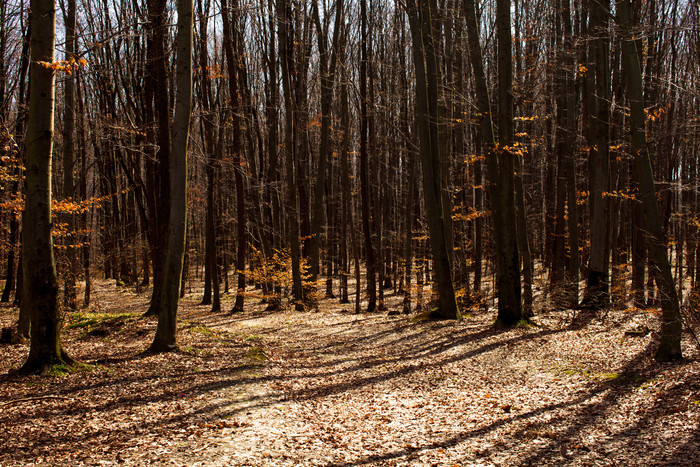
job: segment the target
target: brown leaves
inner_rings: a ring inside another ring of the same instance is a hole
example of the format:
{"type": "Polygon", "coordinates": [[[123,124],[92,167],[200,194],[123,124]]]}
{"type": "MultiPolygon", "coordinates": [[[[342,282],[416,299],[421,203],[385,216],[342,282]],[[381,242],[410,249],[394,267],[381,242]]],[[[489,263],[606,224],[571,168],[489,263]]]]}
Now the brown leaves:
{"type": "MultiPolygon", "coordinates": [[[[700,376],[695,359],[679,365],[661,366],[651,360],[654,332],[622,340],[630,322],[658,329],[658,316],[637,310],[610,311],[606,323],[594,322],[582,329],[563,328],[561,313],[542,313],[537,318],[544,327],[498,332],[491,330],[492,312],[457,324],[409,323],[405,318],[335,313],[335,302],[321,300],[318,313],[261,313],[263,305],[250,305],[242,315],[208,314],[208,307],[195,306],[200,296],[190,295],[182,302],[179,341],[184,352],[161,355],[140,355],[154,333],[155,321],[138,317],[148,300],[121,287],[119,292],[99,280],[95,298],[103,315],[129,313],[135,315],[103,335],[91,334],[86,326],[64,331],[66,349],[92,367],[60,378],[0,375],[0,425],[0,464],[19,465],[42,462],[57,465],[109,463],[203,465],[469,465],[628,464],[631,459],[649,459],[678,464],[694,462],[700,447],[696,437],[700,416],[700,376]],[[263,361],[244,357],[260,349],[270,358],[263,361]]],[[[21,363],[27,351],[23,345],[3,345],[2,373],[21,363]]],[[[13,310],[3,308],[0,325],[10,325],[16,317],[13,310]]],[[[401,296],[387,296],[388,308],[399,306],[401,296]]]]}

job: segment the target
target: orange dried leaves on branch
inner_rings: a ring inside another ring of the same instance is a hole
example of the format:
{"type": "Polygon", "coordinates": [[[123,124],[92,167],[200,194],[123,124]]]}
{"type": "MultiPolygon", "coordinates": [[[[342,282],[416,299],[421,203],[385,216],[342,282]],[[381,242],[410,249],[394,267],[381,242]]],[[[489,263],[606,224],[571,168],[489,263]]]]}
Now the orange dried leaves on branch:
{"type": "Polygon", "coordinates": [[[60,60],[52,62],[40,61],[36,63],[46,68],[51,69],[56,72],[60,71],[68,74],[72,74],[74,70],[75,71],[87,65],[87,61],[84,59],[78,59],[72,58],[68,60],[60,60]]]}

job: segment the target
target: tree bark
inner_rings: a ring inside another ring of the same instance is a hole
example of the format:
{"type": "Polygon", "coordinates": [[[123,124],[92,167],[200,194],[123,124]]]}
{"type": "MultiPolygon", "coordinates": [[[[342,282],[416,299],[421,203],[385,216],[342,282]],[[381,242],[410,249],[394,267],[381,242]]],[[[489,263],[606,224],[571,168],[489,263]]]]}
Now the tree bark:
{"type": "Polygon", "coordinates": [[[361,30],[360,59],[360,81],[359,85],[360,111],[360,170],[361,208],[362,226],[365,244],[366,276],[368,299],[367,312],[374,312],[376,308],[376,258],[371,231],[371,210],[368,145],[368,129],[367,88],[367,63],[368,59],[367,42],[368,37],[367,24],[366,0],[360,0],[361,30]]]}
{"type": "MultiPolygon", "coordinates": [[[[232,312],[243,312],[246,282],[245,269],[247,246],[247,216],[245,204],[246,198],[243,173],[245,166],[242,153],[242,129],[241,118],[243,111],[241,104],[238,79],[239,75],[239,70],[238,60],[234,53],[235,38],[233,34],[229,11],[226,0],[222,0],[222,12],[224,35],[224,47],[228,71],[229,93],[233,110],[233,143],[232,147],[236,193],[237,233],[236,237],[237,243],[236,271],[237,279],[236,297],[232,312]]],[[[237,46],[235,52],[241,53],[237,46]]]]}
{"type": "Polygon", "coordinates": [[[422,168],[425,209],[428,222],[430,243],[432,247],[434,278],[438,294],[439,307],[430,311],[430,318],[461,319],[461,313],[457,304],[452,276],[452,270],[448,248],[448,230],[444,213],[451,213],[451,209],[445,206],[442,194],[444,173],[441,166],[442,154],[444,147],[441,141],[439,98],[439,87],[441,79],[437,51],[436,22],[437,6],[436,2],[429,0],[417,0],[417,4],[410,0],[406,5],[413,39],[414,64],[416,71],[416,86],[417,124],[420,137],[420,149],[422,168]]]}
{"type": "Polygon", "coordinates": [[[592,107],[590,126],[590,222],[591,244],[587,282],[584,297],[579,307],[597,310],[604,308],[609,304],[609,270],[611,218],[610,201],[605,195],[611,190],[609,148],[610,134],[610,97],[607,18],[609,14],[609,0],[590,0],[590,31],[595,36],[591,38],[589,59],[594,81],[594,94],[590,96],[592,107]]]}
{"type": "Polygon", "coordinates": [[[292,299],[297,310],[304,310],[304,301],[300,263],[299,212],[296,181],[296,143],[294,123],[295,106],[291,79],[294,68],[293,63],[293,45],[290,41],[290,34],[289,29],[292,23],[292,10],[288,0],[277,0],[279,49],[282,71],[283,92],[285,105],[285,138],[286,170],[287,217],[292,273],[292,299]]]}
{"type": "MultiPolygon", "coordinates": [[[[74,140],[75,126],[75,74],[65,75],[64,86],[64,119],[63,142],[63,195],[65,199],[71,201],[74,197],[74,150],[75,144],[74,140]]],[[[76,286],[77,266],[76,244],[77,234],[76,230],[75,213],[68,212],[64,214],[67,227],[67,235],[64,240],[66,260],[66,268],[64,280],[64,305],[71,310],[75,310],[77,306],[76,286]]],[[[65,20],[66,43],[65,58],[66,62],[74,61],[76,56],[76,0],[67,0],[67,6],[65,20]]]]}
{"type": "Polygon", "coordinates": [[[31,49],[29,114],[26,141],[25,209],[23,219],[23,232],[22,255],[24,280],[21,306],[31,313],[30,349],[28,357],[20,371],[25,373],[40,372],[56,364],[70,364],[74,361],[63,349],[60,338],[61,319],[58,298],[58,286],[51,231],[51,168],[53,144],[55,92],[54,58],[55,36],[55,0],[32,0],[30,5],[31,11],[31,49]]]}
{"type": "Polygon", "coordinates": [[[192,0],[177,0],[177,19],[176,51],[177,55],[176,83],[177,89],[173,127],[173,136],[170,154],[170,209],[167,248],[158,323],[154,340],[149,349],[150,352],[162,352],[176,350],[177,312],[181,282],[186,235],[187,215],[187,153],[189,137],[192,94],[192,55],[193,27],[192,0]]]}
{"type": "Polygon", "coordinates": [[[481,132],[483,140],[487,147],[486,162],[489,196],[492,211],[495,242],[496,270],[496,286],[498,297],[498,310],[497,325],[506,326],[516,325],[523,318],[523,309],[519,274],[520,260],[518,250],[515,217],[514,172],[513,157],[506,149],[512,145],[513,134],[511,85],[512,81],[512,70],[510,54],[510,46],[511,38],[509,1],[499,0],[497,7],[497,26],[499,33],[499,105],[503,107],[499,112],[499,142],[496,141],[490,106],[490,101],[479,40],[479,31],[473,0],[465,0],[464,4],[470,55],[481,122],[481,132]]]}
{"type": "Polygon", "coordinates": [[[657,285],[659,289],[663,316],[660,343],[654,358],[659,362],[682,359],[681,343],[682,325],[679,300],[673,277],[667,249],[667,243],[663,230],[654,183],[645,127],[645,109],[641,68],[630,23],[630,6],[627,0],[617,0],[617,21],[622,33],[622,49],[623,63],[625,68],[630,106],[630,124],[634,151],[633,160],[633,173],[639,187],[639,194],[649,238],[649,252],[657,285]]]}

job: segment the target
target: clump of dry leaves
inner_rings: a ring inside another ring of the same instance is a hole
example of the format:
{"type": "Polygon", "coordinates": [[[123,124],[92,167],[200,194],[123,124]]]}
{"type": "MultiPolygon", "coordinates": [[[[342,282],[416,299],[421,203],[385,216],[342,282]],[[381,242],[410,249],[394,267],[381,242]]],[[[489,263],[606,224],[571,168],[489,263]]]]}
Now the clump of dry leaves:
{"type": "MultiPolygon", "coordinates": [[[[29,465],[179,465],[222,466],[316,465],[331,466],[378,465],[442,466],[495,465],[696,465],[700,455],[700,376],[697,350],[690,340],[684,341],[685,362],[659,365],[652,358],[657,340],[658,316],[654,311],[610,311],[604,320],[572,321],[572,312],[544,312],[535,318],[538,325],[504,332],[491,329],[494,313],[482,313],[459,322],[410,322],[405,316],[347,314],[335,300],[323,300],[316,312],[264,312],[264,305],[251,304],[244,314],[211,313],[190,294],[182,301],[179,330],[180,352],[162,355],[142,355],[155,331],[155,318],[141,318],[148,298],[102,283],[90,313],[68,315],[63,338],[66,349],[86,366],[45,376],[20,376],[10,372],[26,358],[27,345],[0,344],[0,466],[29,465]]],[[[8,326],[15,320],[15,309],[0,310],[0,326],[8,326]]],[[[389,309],[400,307],[400,296],[388,299],[389,309]]]]}

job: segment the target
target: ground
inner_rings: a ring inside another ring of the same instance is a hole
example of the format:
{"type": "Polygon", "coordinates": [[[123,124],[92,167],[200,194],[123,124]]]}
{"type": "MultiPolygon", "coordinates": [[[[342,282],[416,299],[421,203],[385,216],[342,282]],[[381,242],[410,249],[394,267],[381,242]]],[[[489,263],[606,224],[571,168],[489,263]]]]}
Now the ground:
{"type": "MultiPolygon", "coordinates": [[[[143,355],[155,332],[156,318],[141,318],[149,296],[102,281],[94,292],[90,313],[67,314],[63,340],[68,352],[86,365],[76,370],[57,369],[51,376],[21,376],[11,372],[22,364],[28,350],[24,344],[0,344],[0,467],[42,464],[57,466],[102,465],[253,466],[372,466],[700,465],[700,377],[697,348],[689,335],[684,338],[685,361],[672,364],[656,364],[652,357],[658,340],[659,316],[655,310],[619,310],[588,319],[575,319],[572,311],[541,312],[534,320],[537,324],[508,331],[493,330],[494,311],[478,311],[460,322],[412,322],[405,316],[350,314],[351,307],[326,298],[314,312],[267,312],[252,297],[244,314],[210,313],[194,292],[185,296],[180,309],[179,336],[180,352],[161,355],[143,355]]],[[[15,308],[0,309],[0,326],[9,326],[16,318],[15,308]]],[[[399,309],[399,296],[388,299],[389,309],[399,309]]]]}

